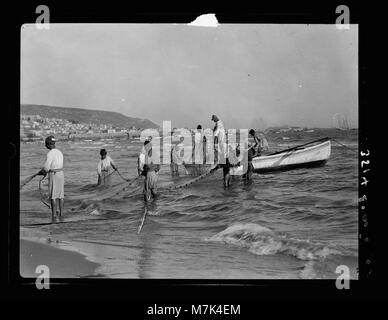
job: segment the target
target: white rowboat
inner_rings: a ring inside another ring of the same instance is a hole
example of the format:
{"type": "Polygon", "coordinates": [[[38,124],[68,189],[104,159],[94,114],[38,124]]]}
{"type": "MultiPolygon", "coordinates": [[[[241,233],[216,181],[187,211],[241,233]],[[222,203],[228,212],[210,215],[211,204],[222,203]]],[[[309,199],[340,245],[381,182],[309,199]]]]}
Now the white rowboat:
{"type": "MultiPolygon", "coordinates": [[[[305,148],[304,145],[282,151],[277,152],[271,155],[254,157],[252,163],[255,172],[260,173],[288,170],[303,167],[314,167],[324,165],[329,158],[331,153],[331,143],[329,138],[323,138],[325,139],[316,140],[322,142],[305,148]]],[[[307,144],[309,145],[314,142],[307,144]]]]}
{"type": "MultiPolygon", "coordinates": [[[[329,158],[331,153],[331,145],[330,138],[324,138],[310,142],[267,155],[263,155],[252,158],[252,163],[255,173],[264,173],[278,171],[284,171],[299,168],[304,168],[315,167],[324,165],[329,158]]],[[[196,176],[205,172],[211,166],[210,164],[200,165],[186,164],[185,162],[184,166],[189,173],[190,174],[196,176]]],[[[231,175],[241,175],[242,166],[231,168],[231,175]]]]}

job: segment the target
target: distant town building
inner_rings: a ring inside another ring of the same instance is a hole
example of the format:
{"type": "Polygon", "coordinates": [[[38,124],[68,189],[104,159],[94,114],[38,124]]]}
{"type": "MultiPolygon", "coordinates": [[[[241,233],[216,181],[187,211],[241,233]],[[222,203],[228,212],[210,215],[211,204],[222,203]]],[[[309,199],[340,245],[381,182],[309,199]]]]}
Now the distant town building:
{"type": "MultiPolygon", "coordinates": [[[[104,133],[108,134],[121,133],[129,133],[126,128],[117,127],[107,124],[80,123],[77,121],[58,118],[44,118],[38,115],[30,115],[22,114],[20,120],[20,137],[22,141],[28,141],[28,139],[38,139],[51,134],[60,135],[67,137],[76,134],[86,134],[91,135],[104,133]]],[[[136,131],[137,127],[132,126],[136,131]]]]}

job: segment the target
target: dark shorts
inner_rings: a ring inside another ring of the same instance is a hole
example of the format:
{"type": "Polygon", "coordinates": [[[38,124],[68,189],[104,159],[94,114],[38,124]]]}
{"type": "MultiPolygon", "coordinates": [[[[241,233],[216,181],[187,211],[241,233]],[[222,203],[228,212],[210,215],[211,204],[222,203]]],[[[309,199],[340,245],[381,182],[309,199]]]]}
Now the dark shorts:
{"type": "Polygon", "coordinates": [[[230,163],[228,159],[227,158],[224,164],[219,164],[219,165],[223,170],[223,174],[225,175],[229,173],[231,164],[230,163]]]}
{"type": "Polygon", "coordinates": [[[240,162],[236,164],[232,165],[229,160],[228,157],[225,162],[225,164],[220,164],[220,167],[224,168],[223,169],[223,174],[225,175],[229,173],[230,172],[230,168],[234,167],[238,167],[240,166],[240,162]]]}
{"type": "Polygon", "coordinates": [[[243,175],[243,179],[247,180],[251,180],[251,178],[253,174],[253,169],[254,171],[253,165],[251,161],[249,161],[248,164],[247,172],[243,175]]]}

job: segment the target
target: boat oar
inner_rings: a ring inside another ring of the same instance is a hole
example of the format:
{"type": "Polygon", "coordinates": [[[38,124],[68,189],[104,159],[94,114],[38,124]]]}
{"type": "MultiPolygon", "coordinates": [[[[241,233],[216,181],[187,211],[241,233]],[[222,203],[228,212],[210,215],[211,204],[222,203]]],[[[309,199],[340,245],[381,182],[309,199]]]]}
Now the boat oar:
{"type": "Polygon", "coordinates": [[[20,189],[21,189],[27,184],[36,176],[38,175],[36,174],[34,174],[24,180],[22,184],[20,185],[20,189]]]}
{"type": "Polygon", "coordinates": [[[142,227],[143,227],[147,212],[147,207],[145,207],[143,216],[140,224],[138,228],[138,233],[137,231],[138,235],[141,231],[142,227]]]}

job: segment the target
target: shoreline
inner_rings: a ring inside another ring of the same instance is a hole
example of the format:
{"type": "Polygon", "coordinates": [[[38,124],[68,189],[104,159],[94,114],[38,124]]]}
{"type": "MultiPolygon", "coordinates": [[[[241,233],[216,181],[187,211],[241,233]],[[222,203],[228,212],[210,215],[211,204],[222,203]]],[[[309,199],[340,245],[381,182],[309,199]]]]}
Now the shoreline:
{"type": "MultiPolygon", "coordinates": [[[[140,135],[128,135],[124,134],[126,135],[106,136],[91,136],[93,135],[78,137],[69,137],[71,138],[66,137],[58,136],[57,140],[63,142],[72,142],[86,140],[98,141],[106,139],[119,140],[123,140],[134,139],[140,137],[140,135]]],[[[20,139],[20,143],[38,143],[43,141],[45,137],[39,137],[37,138],[24,138],[20,139]]]]}
{"type": "Polygon", "coordinates": [[[71,246],[67,246],[62,242],[57,241],[53,242],[44,241],[41,239],[33,237],[24,237],[20,236],[20,276],[24,278],[36,278],[37,274],[35,272],[37,266],[42,265],[47,265],[49,268],[51,278],[70,278],[93,277],[99,277],[103,276],[96,271],[101,266],[99,263],[89,260],[87,256],[80,252],[75,248],[71,246]]]}

